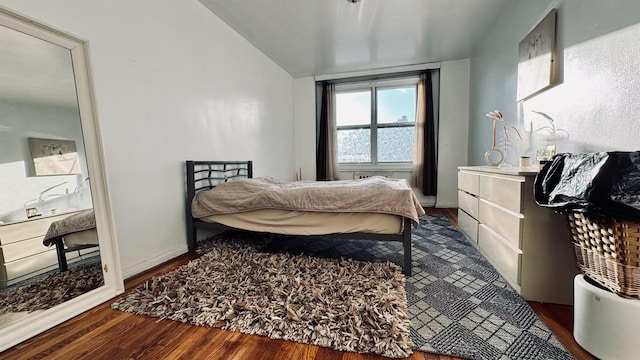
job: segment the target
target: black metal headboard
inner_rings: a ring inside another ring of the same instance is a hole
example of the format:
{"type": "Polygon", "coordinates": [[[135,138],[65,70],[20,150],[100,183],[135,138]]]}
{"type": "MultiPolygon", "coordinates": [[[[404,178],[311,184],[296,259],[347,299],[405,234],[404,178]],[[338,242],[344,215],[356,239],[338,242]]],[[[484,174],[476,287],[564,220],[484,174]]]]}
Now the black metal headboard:
{"type": "Polygon", "coordinates": [[[242,178],[252,178],[253,174],[252,161],[186,161],[186,199],[185,208],[187,227],[187,240],[190,251],[195,251],[196,245],[195,230],[196,224],[202,223],[193,219],[191,205],[195,194],[201,191],[212,189],[221,183],[242,178]]]}
{"type": "Polygon", "coordinates": [[[207,190],[213,188],[218,184],[223,182],[232,181],[239,178],[252,178],[253,172],[252,165],[252,161],[186,161],[187,189],[187,194],[195,195],[198,191],[207,190]]]}

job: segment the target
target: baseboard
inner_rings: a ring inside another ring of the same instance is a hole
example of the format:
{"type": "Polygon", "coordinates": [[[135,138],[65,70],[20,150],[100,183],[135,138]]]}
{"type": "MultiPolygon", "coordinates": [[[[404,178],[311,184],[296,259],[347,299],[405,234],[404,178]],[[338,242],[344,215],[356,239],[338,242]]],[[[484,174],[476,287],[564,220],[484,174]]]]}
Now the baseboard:
{"type": "Polygon", "coordinates": [[[456,203],[448,203],[450,204],[444,203],[438,203],[433,207],[438,208],[458,208],[458,204],[456,203]]]}
{"type": "Polygon", "coordinates": [[[188,252],[188,248],[185,246],[177,248],[173,250],[142,262],[122,269],[123,278],[126,280],[127,279],[141,273],[154,267],[162,264],[179,256],[188,252]]]}

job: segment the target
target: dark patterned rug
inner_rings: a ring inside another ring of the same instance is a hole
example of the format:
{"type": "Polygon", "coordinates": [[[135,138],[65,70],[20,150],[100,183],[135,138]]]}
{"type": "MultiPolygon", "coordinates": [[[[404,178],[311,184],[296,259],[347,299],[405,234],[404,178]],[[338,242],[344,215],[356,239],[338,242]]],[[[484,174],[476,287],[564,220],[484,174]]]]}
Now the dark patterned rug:
{"type": "MultiPolygon", "coordinates": [[[[411,323],[410,335],[415,349],[427,352],[479,360],[492,359],[502,360],[513,359],[574,359],[564,347],[535,314],[530,307],[507,283],[487,261],[444,216],[425,216],[421,220],[419,229],[414,229],[412,235],[413,275],[406,280],[406,290],[411,323]]],[[[352,259],[370,261],[389,261],[402,266],[402,245],[398,243],[364,240],[330,239],[311,237],[274,236],[264,250],[275,252],[301,253],[319,257],[347,257],[352,259]]]]}

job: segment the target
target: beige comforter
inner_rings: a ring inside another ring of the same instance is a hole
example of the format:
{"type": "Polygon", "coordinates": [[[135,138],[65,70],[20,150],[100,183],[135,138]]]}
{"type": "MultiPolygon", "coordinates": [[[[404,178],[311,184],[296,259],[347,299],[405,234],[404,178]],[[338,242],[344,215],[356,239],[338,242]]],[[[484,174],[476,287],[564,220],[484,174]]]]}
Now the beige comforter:
{"type": "Polygon", "coordinates": [[[61,235],[65,235],[96,228],[95,216],[93,209],[84,210],[58,221],[52,222],[44,238],[43,243],[46,246],[50,246],[54,244],[53,239],[61,235]]]}
{"type": "Polygon", "coordinates": [[[406,180],[381,177],[376,176],[360,180],[314,182],[316,181],[304,181],[284,183],[268,178],[245,179],[219,184],[216,188],[196,194],[192,203],[192,213],[194,218],[199,218],[215,215],[236,213],[264,209],[273,209],[324,212],[379,213],[396,215],[410,218],[416,227],[420,216],[425,213],[418,200],[406,180]]]}

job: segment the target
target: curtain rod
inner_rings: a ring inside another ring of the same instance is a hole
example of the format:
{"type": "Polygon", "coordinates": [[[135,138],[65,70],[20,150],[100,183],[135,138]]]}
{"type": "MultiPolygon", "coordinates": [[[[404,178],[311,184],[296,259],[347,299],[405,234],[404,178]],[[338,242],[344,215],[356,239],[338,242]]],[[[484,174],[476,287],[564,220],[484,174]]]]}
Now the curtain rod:
{"type": "Polygon", "coordinates": [[[440,62],[434,63],[420,64],[401,66],[381,68],[347,72],[324,75],[319,75],[314,77],[315,81],[320,81],[358,77],[386,74],[388,74],[433,69],[440,69],[440,62]]]}

